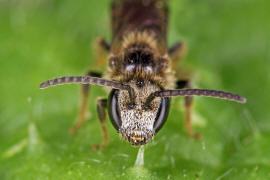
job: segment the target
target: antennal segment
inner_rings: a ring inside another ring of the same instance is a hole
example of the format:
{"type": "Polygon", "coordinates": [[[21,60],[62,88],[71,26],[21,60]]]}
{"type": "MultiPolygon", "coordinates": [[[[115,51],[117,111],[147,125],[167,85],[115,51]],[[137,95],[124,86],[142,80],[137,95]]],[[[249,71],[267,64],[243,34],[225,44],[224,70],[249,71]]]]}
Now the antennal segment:
{"type": "Polygon", "coordinates": [[[157,91],[149,95],[145,103],[145,106],[148,107],[154,98],[158,97],[162,97],[181,96],[202,96],[218,98],[233,101],[240,103],[244,103],[246,102],[246,98],[243,97],[229,92],[213,90],[203,89],[180,89],[182,90],[177,89],[175,90],[169,90],[157,91]]]}
{"type": "Polygon", "coordinates": [[[133,105],[134,105],[134,93],[135,95],[133,88],[129,86],[116,81],[107,80],[102,78],[93,77],[87,76],[65,76],[63,77],[57,78],[50,80],[44,82],[40,84],[40,89],[44,89],[53,86],[67,84],[89,84],[103,86],[111,87],[111,88],[123,90],[127,90],[129,94],[130,98],[130,104],[133,105]]]}

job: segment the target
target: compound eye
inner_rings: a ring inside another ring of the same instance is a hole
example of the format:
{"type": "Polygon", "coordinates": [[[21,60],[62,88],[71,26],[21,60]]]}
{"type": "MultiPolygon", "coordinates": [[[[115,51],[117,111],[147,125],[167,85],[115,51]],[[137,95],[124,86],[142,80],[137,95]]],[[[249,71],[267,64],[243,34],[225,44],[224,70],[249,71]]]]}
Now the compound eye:
{"type": "Polygon", "coordinates": [[[118,103],[118,98],[119,90],[115,89],[113,89],[110,94],[109,96],[108,103],[108,111],[110,119],[113,125],[118,132],[120,128],[122,124],[122,123],[121,119],[120,114],[118,103]]]}
{"type": "Polygon", "coordinates": [[[170,105],[170,98],[168,97],[163,97],[162,99],[161,97],[161,102],[157,116],[155,120],[153,130],[154,128],[155,133],[157,133],[162,127],[166,121],[169,113],[170,105]]]}

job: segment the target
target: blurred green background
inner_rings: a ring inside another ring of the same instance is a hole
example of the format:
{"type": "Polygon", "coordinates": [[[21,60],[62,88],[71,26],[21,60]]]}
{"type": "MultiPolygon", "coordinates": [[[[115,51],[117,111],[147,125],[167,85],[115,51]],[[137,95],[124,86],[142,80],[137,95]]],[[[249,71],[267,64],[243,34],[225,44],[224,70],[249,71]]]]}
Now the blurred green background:
{"type": "Polygon", "coordinates": [[[91,145],[98,143],[102,140],[100,125],[96,113],[96,98],[108,95],[98,87],[92,87],[90,106],[91,115],[76,137],[69,136],[68,130],[73,124],[77,115],[79,100],[79,86],[75,85],[62,86],[43,90],[38,89],[39,83],[50,78],[65,75],[80,75],[90,68],[94,68],[93,60],[95,56],[92,47],[92,43],[96,37],[100,36],[110,40],[110,0],[91,1],[85,0],[0,0],[0,76],[1,82],[0,97],[0,179],[119,179],[218,179],[270,179],[270,113],[269,109],[270,73],[270,0],[171,0],[170,6],[169,46],[180,40],[188,45],[188,53],[181,65],[193,71],[194,87],[228,90],[246,96],[249,102],[245,105],[213,99],[196,97],[193,115],[193,124],[197,132],[202,132],[203,141],[191,140],[184,131],[183,110],[183,99],[178,97],[174,100],[168,121],[152,142],[145,148],[145,168],[133,168],[138,149],[123,141],[108,122],[108,127],[111,139],[109,147],[99,152],[91,151],[91,145]]]}

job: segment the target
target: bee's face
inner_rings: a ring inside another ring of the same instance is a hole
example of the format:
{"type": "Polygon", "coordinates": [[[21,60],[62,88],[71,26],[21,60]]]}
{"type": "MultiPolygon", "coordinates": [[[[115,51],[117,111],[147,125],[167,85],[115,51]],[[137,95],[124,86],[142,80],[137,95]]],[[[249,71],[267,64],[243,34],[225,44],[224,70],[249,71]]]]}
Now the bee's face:
{"type": "Polygon", "coordinates": [[[157,86],[148,81],[136,81],[132,80],[129,84],[135,91],[135,104],[131,109],[128,105],[130,101],[127,91],[114,90],[111,95],[109,106],[110,110],[110,117],[113,123],[124,139],[128,141],[133,145],[141,145],[145,144],[150,141],[155,134],[161,127],[167,118],[168,113],[169,109],[169,98],[155,98],[151,103],[149,108],[145,108],[145,102],[148,96],[152,93],[161,89],[157,86]]]}

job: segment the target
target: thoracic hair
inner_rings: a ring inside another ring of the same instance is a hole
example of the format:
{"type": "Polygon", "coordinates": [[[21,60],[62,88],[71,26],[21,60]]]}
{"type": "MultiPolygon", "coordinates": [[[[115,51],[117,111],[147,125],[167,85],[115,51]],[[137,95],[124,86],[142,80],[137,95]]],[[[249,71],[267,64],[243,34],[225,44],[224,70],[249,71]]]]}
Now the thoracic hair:
{"type": "Polygon", "coordinates": [[[109,65],[105,77],[121,82],[126,82],[132,79],[142,79],[151,81],[156,83],[163,87],[166,86],[166,89],[173,89],[175,85],[174,71],[172,70],[171,63],[170,59],[166,50],[159,48],[155,33],[150,31],[146,31],[140,32],[135,31],[126,34],[123,38],[121,43],[120,50],[112,52],[109,56],[109,65]]]}

